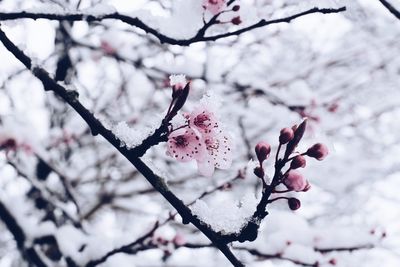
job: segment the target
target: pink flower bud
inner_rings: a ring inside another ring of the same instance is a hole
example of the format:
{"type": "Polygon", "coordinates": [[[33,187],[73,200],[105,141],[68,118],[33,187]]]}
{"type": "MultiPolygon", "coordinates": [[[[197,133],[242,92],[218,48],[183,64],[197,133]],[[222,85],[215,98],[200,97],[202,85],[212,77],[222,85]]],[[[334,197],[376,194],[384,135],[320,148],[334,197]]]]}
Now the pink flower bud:
{"type": "Polygon", "coordinates": [[[310,190],[311,188],[311,186],[309,182],[307,180],[306,183],[307,183],[305,187],[302,191],[302,192],[306,192],[310,190]]]}
{"type": "Polygon", "coordinates": [[[337,260],[334,258],[333,258],[329,260],[329,264],[334,265],[338,264],[337,263],[337,260]]]}
{"type": "Polygon", "coordinates": [[[294,136],[294,132],[293,129],[289,128],[283,128],[280,132],[279,141],[281,144],[285,144],[292,140],[294,136]]]}
{"type": "Polygon", "coordinates": [[[299,200],[295,198],[289,198],[288,201],[288,205],[291,210],[296,210],[300,208],[301,207],[301,203],[300,200],[299,200]]]}
{"type": "Polygon", "coordinates": [[[180,234],[176,234],[172,241],[176,246],[181,246],[185,244],[186,242],[184,236],[180,234]]]}
{"type": "Polygon", "coordinates": [[[255,149],[256,155],[260,163],[261,163],[269,157],[271,150],[271,146],[267,143],[263,142],[260,142],[256,145],[255,149]]]}
{"type": "Polygon", "coordinates": [[[329,151],[326,145],[325,145],[321,143],[316,143],[318,144],[315,144],[307,150],[306,155],[314,158],[321,161],[322,160],[328,155],[329,151]]]}
{"type": "Polygon", "coordinates": [[[307,185],[307,181],[305,179],[299,172],[294,170],[290,170],[285,176],[283,182],[286,186],[288,189],[293,190],[297,192],[299,192],[305,189],[307,185]]]}
{"type": "Polygon", "coordinates": [[[299,155],[295,157],[294,157],[292,161],[290,167],[292,168],[290,169],[304,168],[306,165],[306,160],[304,156],[300,155],[299,155]]]}
{"type": "Polygon", "coordinates": [[[237,16],[237,17],[232,18],[231,23],[235,25],[238,25],[242,23],[242,21],[240,17],[241,16],[237,16]]]}
{"type": "Polygon", "coordinates": [[[266,175],[265,174],[263,168],[259,167],[257,167],[254,169],[254,173],[257,177],[262,178],[266,175]]]}

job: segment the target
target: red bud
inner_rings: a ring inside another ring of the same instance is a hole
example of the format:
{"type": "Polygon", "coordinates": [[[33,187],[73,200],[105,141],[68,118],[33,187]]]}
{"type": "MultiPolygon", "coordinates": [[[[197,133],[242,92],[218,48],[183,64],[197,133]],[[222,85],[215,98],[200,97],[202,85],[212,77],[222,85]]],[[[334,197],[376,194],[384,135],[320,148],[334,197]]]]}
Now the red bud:
{"type": "Polygon", "coordinates": [[[279,141],[281,144],[285,144],[292,140],[294,136],[294,132],[293,129],[289,128],[283,128],[280,132],[279,141]]]}
{"type": "Polygon", "coordinates": [[[265,174],[263,168],[262,168],[258,166],[258,168],[257,166],[254,170],[254,174],[258,177],[262,179],[264,178],[265,174]]]}
{"type": "Polygon", "coordinates": [[[292,168],[290,169],[304,168],[306,165],[306,160],[304,156],[300,155],[299,155],[295,157],[294,157],[292,161],[290,167],[292,168]]]}
{"type": "Polygon", "coordinates": [[[255,152],[258,159],[260,163],[261,163],[269,157],[271,150],[271,146],[267,143],[263,142],[259,142],[256,146],[255,148],[255,152]]]}
{"type": "Polygon", "coordinates": [[[288,205],[291,210],[296,210],[300,208],[301,207],[301,203],[300,200],[299,200],[295,198],[289,198],[288,201],[288,205]]]}
{"type": "Polygon", "coordinates": [[[314,145],[307,150],[306,155],[314,158],[321,161],[322,160],[327,156],[329,152],[328,148],[324,144],[320,143],[318,143],[314,145]]]}
{"type": "Polygon", "coordinates": [[[237,25],[241,24],[242,22],[241,18],[239,17],[241,16],[236,16],[238,17],[234,17],[231,21],[232,24],[237,25]]]}
{"type": "Polygon", "coordinates": [[[238,5],[234,5],[236,6],[233,6],[232,10],[236,12],[240,10],[240,6],[238,5]]]}

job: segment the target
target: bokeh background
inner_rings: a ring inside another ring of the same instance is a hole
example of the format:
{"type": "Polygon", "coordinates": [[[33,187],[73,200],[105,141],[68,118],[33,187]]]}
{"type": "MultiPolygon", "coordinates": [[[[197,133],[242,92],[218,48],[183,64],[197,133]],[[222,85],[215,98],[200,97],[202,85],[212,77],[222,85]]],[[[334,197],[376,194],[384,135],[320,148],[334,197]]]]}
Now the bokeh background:
{"type": "MultiPolygon", "coordinates": [[[[210,33],[224,32],[254,23],[261,18],[271,19],[284,17],[314,7],[335,7],[347,5],[347,11],[339,14],[310,14],[287,24],[276,24],[215,42],[193,44],[188,47],[167,45],[131,26],[111,19],[96,23],[21,19],[1,22],[2,30],[39,65],[58,77],[69,89],[78,91],[80,100],[102,121],[135,144],[151,132],[160,122],[169,104],[171,91],[167,81],[170,74],[183,74],[193,82],[186,110],[190,110],[206,93],[221,103],[218,115],[235,142],[234,161],[230,169],[217,171],[212,178],[200,177],[193,163],[178,163],[165,154],[165,143],[154,147],[145,155],[146,162],[165,177],[172,190],[189,204],[203,193],[225,183],[224,189],[208,195],[191,207],[212,223],[228,227],[255,206],[255,198],[260,196],[260,181],[251,173],[254,144],[262,140],[269,142],[276,150],[280,129],[300,122],[303,117],[309,118],[306,136],[298,149],[302,151],[317,141],[328,145],[331,155],[321,163],[310,159],[304,172],[313,187],[311,191],[295,195],[302,201],[302,208],[295,212],[289,210],[285,202],[277,202],[269,206],[270,214],[263,224],[259,239],[251,244],[234,244],[234,252],[250,266],[312,266],[317,260],[321,266],[376,267],[400,267],[400,159],[400,22],[377,1],[359,0],[345,1],[241,0],[239,13],[243,23],[237,26],[225,23],[212,27],[210,33]],[[232,181],[240,170],[246,178],[232,181]],[[256,250],[271,258],[249,253],[250,249],[256,250]],[[62,72],[60,64],[68,67],[62,72]]],[[[128,162],[100,137],[93,137],[84,121],[60,99],[44,91],[41,84],[0,44],[0,142],[13,139],[19,148],[0,150],[0,200],[16,218],[31,242],[40,236],[54,235],[61,251],[83,265],[114,248],[133,241],[148,231],[155,222],[166,220],[172,209],[128,162]]],[[[178,38],[190,37],[201,27],[204,13],[200,0],[177,1],[11,0],[1,0],[0,12],[20,11],[60,13],[80,11],[92,14],[102,14],[114,10],[138,17],[167,35],[178,38]]],[[[157,245],[139,252],[115,254],[100,266],[230,266],[217,250],[208,247],[198,248],[176,247],[177,237],[184,243],[205,245],[208,241],[192,228],[181,224],[177,218],[160,227],[153,236],[157,245]]],[[[0,222],[0,267],[27,266],[20,254],[13,237],[0,222]]],[[[48,266],[67,266],[66,259],[61,259],[48,266]]],[[[234,14],[227,12],[220,20],[229,22],[234,14]]],[[[267,162],[268,175],[272,175],[273,159],[267,162]]],[[[392,0],[394,6],[400,9],[400,1],[392,0]]],[[[48,249],[36,246],[48,254],[48,249]]]]}

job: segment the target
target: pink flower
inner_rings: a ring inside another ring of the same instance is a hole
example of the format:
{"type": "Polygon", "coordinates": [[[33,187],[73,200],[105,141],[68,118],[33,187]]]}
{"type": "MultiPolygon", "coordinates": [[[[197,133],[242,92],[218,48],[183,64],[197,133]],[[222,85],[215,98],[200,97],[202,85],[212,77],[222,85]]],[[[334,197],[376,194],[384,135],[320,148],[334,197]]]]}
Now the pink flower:
{"type": "Polygon", "coordinates": [[[325,145],[321,143],[316,143],[318,144],[315,144],[307,150],[306,155],[307,155],[321,161],[322,160],[328,155],[329,151],[326,145],[325,145]]]}
{"type": "Polygon", "coordinates": [[[297,192],[299,192],[303,190],[307,187],[308,184],[304,177],[297,171],[293,170],[290,170],[285,176],[283,182],[286,186],[288,189],[293,190],[297,192]]]}
{"type": "Polygon", "coordinates": [[[167,147],[167,152],[170,156],[175,158],[177,160],[182,162],[186,162],[194,159],[197,160],[203,160],[207,154],[206,147],[200,135],[190,128],[183,128],[178,130],[174,131],[168,136],[167,147]]]}
{"type": "Polygon", "coordinates": [[[203,0],[203,7],[207,10],[214,15],[215,15],[221,12],[223,9],[225,5],[225,0],[203,0]]]}
{"type": "Polygon", "coordinates": [[[197,108],[188,116],[189,122],[190,127],[194,128],[200,132],[203,136],[208,135],[212,135],[218,132],[218,122],[214,114],[210,111],[204,108],[197,108]]]}
{"type": "Polygon", "coordinates": [[[213,136],[207,136],[204,141],[205,141],[206,148],[208,155],[202,160],[197,160],[198,168],[199,172],[203,175],[209,177],[213,175],[215,168],[223,169],[227,169],[231,166],[232,160],[232,145],[229,138],[221,133],[213,136]]]}

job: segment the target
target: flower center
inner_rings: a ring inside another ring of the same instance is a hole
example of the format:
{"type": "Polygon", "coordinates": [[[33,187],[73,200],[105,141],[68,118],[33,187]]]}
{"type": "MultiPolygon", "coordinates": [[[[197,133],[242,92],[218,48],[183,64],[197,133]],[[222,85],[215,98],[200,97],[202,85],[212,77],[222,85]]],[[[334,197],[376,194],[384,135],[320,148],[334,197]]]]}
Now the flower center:
{"type": "Polygon", "coordinates": [[[210,121],[210,119],[208,115],[204,114],[200,114],[194,118],[194,124],[198,127],[203,129],[208,127],[212,124],[211,123],[207,123],[205,122],[210,121]]]}
{"type": "Polygon", "coordinates": [[[189,143],[187,139],[182,135],[181,135],[179,136],[178,136],[174,138],[175,142],[178,147],[186,147],[189,143]]]}

